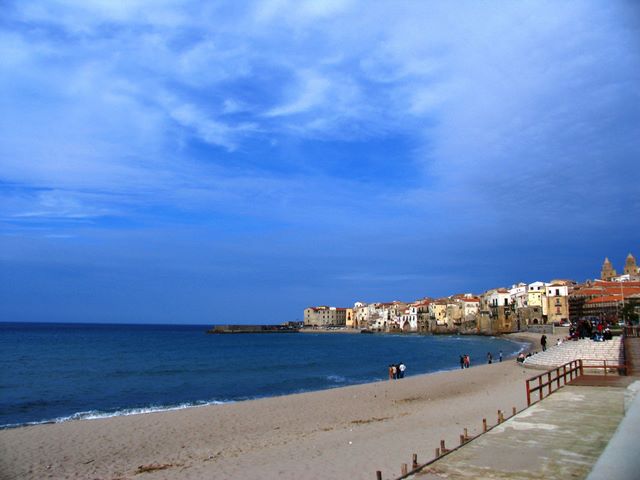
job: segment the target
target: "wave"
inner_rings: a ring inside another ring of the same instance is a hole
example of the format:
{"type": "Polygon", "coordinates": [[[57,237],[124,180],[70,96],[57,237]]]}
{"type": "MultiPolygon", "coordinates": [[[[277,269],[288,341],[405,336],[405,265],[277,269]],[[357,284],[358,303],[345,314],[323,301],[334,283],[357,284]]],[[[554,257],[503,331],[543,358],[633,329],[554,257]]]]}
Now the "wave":
{"type": "Polygon", "coordinates": [[[331,382],[338,383],[343,383],[347,382],[347,378],[343,376],[337,375],[327,375],[325,378],[331,382]]]}
{"type": "Polygon", "coordinates": [[[113,411],[107,411],[93,410],[78,412],[71,415],[59,417],[52,419],[20,423],[0,425],[0,430],[28,426],[47,424],[60,423],[77,420],[92,420],[123,416],[180,410],[191,408],[213,405],[218,405],[230,403],[234,403],[234,401],[219,401],[205,401],[187,402],[176,405],[163,406],[154,406],[134,408],[129,408],[113,411]]]}

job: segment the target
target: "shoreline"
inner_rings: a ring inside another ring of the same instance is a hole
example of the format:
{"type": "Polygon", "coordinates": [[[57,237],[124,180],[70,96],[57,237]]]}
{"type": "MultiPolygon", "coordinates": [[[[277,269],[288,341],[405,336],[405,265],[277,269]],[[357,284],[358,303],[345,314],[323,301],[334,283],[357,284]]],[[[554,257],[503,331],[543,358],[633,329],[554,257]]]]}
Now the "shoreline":
{"type": "MultiPolygon", "coordinates": [[[[309,394],[345,388],[369,385],[387,381],[386,377],[372,381],[345,385],[331,386],[324,388],[267,396],[259,396],[238,400],[221,401],[217,400],[198,400],[172,405],[167,405],[132,407],[126,407],[113,412],[94,410],[87,410],[70,414],[66,416],[18,424],[9,424],[0,426],[0,431],[17,429],[48,425],[55,425],[80,421],[93,421],[114,418],[163,413],[188,409],[222,405],[243,403],[266,399],[287,397],[292,395],[309,394]]],[[[534,347],[541,348],[538,334],[532,334],[524,332],[510,334],[496,335],[495,338],[502,338],[522,346],[515,354],[504,357],[505,363],[516,358],[517,354],[522,351],[526,353],[532,351],[534,347]]],[[[410,375],[404,378],[435,375],[448,372],[454,372],[458,370],[457,365],[448,368],[410,375]]],[[[309,331],[306,333],[339,334],[349,334],[360,333],[357,331],[309,331]]],[[[471,368],[486,364],[485,362],[479,363],[475,358],[471,368]]],[[[383,331],[381,335],[391,335],[383,331]]],[[[491,337],[484,335],[477,335],[481,337],[491,337]]],[[[456,334],[446,334],[452,336],[456,334]]]]}
{"type": "Polygon", "coordinates": [[[176,410],[12,428],[0,431],[1,470],[11,478],[135,478],[138,467],[148,465],[165,465],[161,471],[154,472],[154,478],[257,478],[370,478],[377,469],[395,473],[401,461],[407,462],[414,450],[423,461],[431,457],[441,438],[454,446],[464,426],[472,433],[480,431],[482,418],[493,419],[497,410],[510,411],[512,406],[522,409],[526,404],[524,380],[532,375],[511,358],[501,363],[475,365],[470,368],[415,375],[394,381],[385,380],[318,391],[176,410]]]}

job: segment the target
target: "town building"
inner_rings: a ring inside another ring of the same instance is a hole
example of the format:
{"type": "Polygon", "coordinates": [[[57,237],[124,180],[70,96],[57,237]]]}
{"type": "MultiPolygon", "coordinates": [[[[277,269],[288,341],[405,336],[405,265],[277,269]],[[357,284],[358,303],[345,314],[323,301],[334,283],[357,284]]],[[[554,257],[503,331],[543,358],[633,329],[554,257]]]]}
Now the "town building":
{"type": "Polygon", "coordinates": [[[547,323],[561,324],[569,321],[569,286],[567,281],[555,280],[548,284],[547,284],[545,289],[546,291],[545,295],[547,304],[547,323]]]}
{"type": "Polygon", "coordinates": [[[346,308],[341,308],[325,306],[319,306],[317,307],[309,307],[304,310],[304,318],[303,323],[304,327],[346,327],[346,308]]]}

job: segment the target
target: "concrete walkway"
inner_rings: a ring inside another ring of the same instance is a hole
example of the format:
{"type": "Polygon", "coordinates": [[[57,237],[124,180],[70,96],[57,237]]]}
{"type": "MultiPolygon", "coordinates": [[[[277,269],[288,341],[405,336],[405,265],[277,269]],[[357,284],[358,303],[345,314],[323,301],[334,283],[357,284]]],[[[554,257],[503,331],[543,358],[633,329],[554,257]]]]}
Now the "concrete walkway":
{"type": "Polygon", "coordinates": [[[411,477],[419,480],[464,479],[585,479],[610,440],[624,415],[624,403],[625,389],[614,387],[586,387],[566,386],[545,399],[427,467],[411,477]]]}

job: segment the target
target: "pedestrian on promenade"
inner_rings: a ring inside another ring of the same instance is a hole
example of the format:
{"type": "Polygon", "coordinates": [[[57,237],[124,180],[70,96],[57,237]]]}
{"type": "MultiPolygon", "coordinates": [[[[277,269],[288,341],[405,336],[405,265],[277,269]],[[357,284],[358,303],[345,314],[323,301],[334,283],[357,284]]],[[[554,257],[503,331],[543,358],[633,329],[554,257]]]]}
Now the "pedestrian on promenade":
{"type": "Polygon", "coordinates": [[[488,364],[492,364],[492,356],[491,352],[488,352],[487,355],[487,362],[488,364]]]}
{"type": "Polygon", "coordinates": [[[540,341],[542,348],[543,351],[546,351],[547,339],[546,335],[543,334],[540,341]]]}
{"type": "Polygon", "coordinates": [[[404,363],[402,362],[401,361],[398,367],[398,378],[404,378],[406,367],[404,363]]]}

